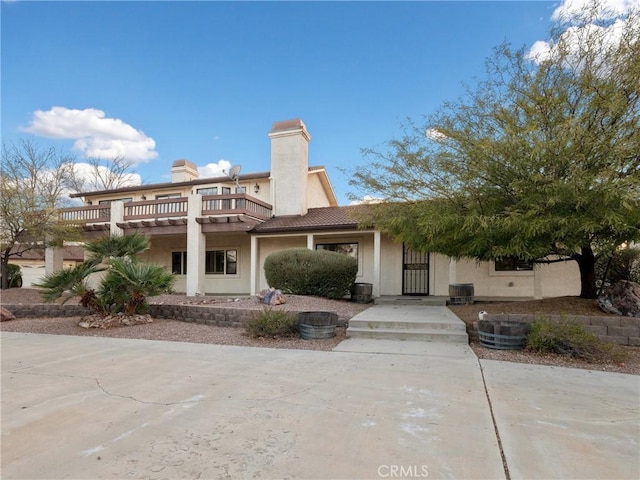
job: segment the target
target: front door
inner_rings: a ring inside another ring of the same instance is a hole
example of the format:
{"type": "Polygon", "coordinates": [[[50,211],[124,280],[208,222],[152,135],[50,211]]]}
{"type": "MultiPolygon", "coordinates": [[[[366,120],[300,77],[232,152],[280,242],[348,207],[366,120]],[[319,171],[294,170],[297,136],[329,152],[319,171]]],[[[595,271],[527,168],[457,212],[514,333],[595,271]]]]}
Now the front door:
{"type": "Polygon", "coordinates": [[[409,295],[424,296],[429,295],[429,252],[419,252],[414,250],[403,244],[403,280],[402,291],[403,295],[409,295]]]}

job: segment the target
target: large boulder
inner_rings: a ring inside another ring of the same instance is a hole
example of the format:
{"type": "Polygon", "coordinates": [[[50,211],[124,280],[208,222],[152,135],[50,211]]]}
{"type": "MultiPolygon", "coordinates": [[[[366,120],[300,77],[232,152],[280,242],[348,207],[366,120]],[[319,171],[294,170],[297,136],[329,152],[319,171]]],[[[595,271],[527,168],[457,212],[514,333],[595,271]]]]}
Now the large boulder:
{"type": "Polygon", "coordinates": [[[258,300],[262,303],[269,305],[280,305],[286,303],[286,300],[280,289],[271,288],[262,290],[257,296],[258,300]]]}
{"type": "Polygon", "coordinates": [[[598,305],[604,312],[631,317],[640,317],[640,284],[630,281],[622,280],[607,288],[598,299],[598,305]]]}
{"type": "Polygon", "coordinates": [[[3,307],[0,307],[0,321],[6,321],[13,320],[16,318],[15,317],[12,312],[11,312],[3,307]]]}

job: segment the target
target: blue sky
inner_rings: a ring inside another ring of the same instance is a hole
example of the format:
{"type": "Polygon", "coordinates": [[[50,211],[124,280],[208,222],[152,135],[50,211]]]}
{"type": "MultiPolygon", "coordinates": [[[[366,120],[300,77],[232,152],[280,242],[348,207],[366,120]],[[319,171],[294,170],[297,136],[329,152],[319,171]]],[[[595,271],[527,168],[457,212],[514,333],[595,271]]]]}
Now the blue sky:
{"type": "Polygon", "coordinates": [[[8,144],[20,137],[33,137],[40,145],[56,145],[79,156],[119,152],[137,162],[135,169],[146,184],[167,181],[172,161],[185,158],[213,173],[221,160],[242,165],[242,174],[269,170],[270,145],[267,135],[273,122],[302,117],[310,133],[309,164],[326,166],[340,204],[347,204],[348,178],[338,167],[356,167],[364,162],[360,149],[379,146],[398,134],[401,122],[410,117],[418,120],[462,93],[462,84],[484,74],[484,62],[494,47],[506,40],[520,48],[548,38],[552,15],[559,3],[551,2],[137,2],[1,2],[2,140],[8,144]]]}

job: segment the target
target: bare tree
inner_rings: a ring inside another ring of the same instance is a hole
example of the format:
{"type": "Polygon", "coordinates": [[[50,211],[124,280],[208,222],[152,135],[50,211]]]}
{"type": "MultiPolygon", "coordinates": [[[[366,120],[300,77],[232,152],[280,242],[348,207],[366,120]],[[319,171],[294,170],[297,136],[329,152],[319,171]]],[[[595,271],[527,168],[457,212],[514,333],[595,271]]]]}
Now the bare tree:
{"type": "Polygon", "coordinates": [[[0,178],[0,272],[2,280],[1,289],[8,288],[7,266],[10,258],[22,256],[25,252],[33,250],[42,251],[49,246],[62,244],[63,239],[74,238],[76,229],[59,221],[58,209],[67,203],[68,181],[71,176],[75,159],[72,155],[66,154],[53,148],[41,148],[32,139],[20,139],[14,144],[2,146],[2,174],[0,178]]]}
{"type": "Polygon", "coordinates": [[[134,162],[125,158],[126,157],[120,155],[110,159],[104,159],[92,157],[77,163],[71,173],[69,181],[70,189],[76,192],[83,192],[115,189],[121,187],[135,185],[140,183],[137,179],[135,174],[132,170],[134,162]]]}

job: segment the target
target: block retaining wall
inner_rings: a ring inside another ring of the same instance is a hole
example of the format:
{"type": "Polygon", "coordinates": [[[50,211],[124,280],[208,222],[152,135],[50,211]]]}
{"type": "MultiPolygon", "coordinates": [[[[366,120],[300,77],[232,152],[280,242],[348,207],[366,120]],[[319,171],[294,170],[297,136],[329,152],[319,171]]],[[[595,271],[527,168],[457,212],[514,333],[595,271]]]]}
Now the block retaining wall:
{"type": "MultiPolygon", "coordinates": [[[[171,319],[191,323],[195,323],[226,327],[242,327],[248,323],[259,310],[203,306],[183,305],[151,304],[149,312],[152,318],[161,319],[171,319]]],[[[29,304],[27,305],[2,305],[17,318],[52,317],[67,317],[87,315],[92,312],[79,305],[39,304],[29,304]]],[[[347,320],[339,317],[338,326],[346,326],[347,320]]]]}
{"type": "MultiPolygon", "coordinates": [[[[634,317],[612,316],[577,316],[545,315],[545,318],[552,322],[569,321],[575,321],[583,325],[585,329],[595,334],[602,340],[606,342],[624,345],[640,346],[640,318],[634,317]]],[[[537,316],[533,314],[484,314],[484,320],[508,321],[519,322],[532,323],[537,316]]],[[[474,322],[474,332],[471,334],[477,339],[478,324],[474,322]]]]}

